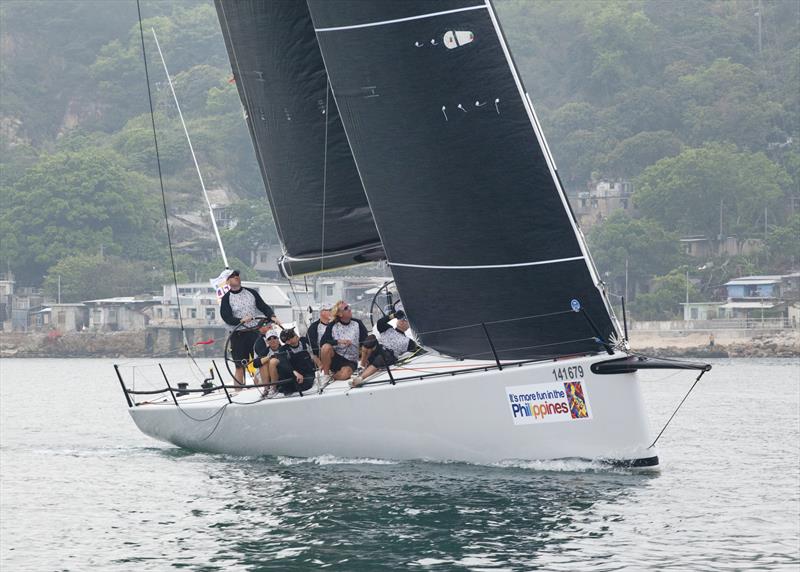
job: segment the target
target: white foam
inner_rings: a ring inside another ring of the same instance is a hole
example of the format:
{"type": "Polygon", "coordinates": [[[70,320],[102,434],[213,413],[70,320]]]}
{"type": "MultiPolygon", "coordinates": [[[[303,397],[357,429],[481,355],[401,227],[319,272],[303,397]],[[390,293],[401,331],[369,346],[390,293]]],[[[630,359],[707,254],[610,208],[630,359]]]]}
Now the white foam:
{"type": "Polygon", "coordinates": [[[303,464],[334,465],[358,465],[362,464],[371,465],[395,465],[399,462],[384,459],[366,458],[351,458],[339,457],[332,455],[321,455],[313,457],[278,457],[277,459],[280,464],[287,466],[303,464]]]}
{"type": "Polygon", "coordinates": [[[584,472],[605,471],[620,470],[602,461],[594,461],[578,459],[561,459],[559,460],[507,460],[489,464],[485,466],[505,468],[515,468],[529,470],[559,472],[584,472]]]}

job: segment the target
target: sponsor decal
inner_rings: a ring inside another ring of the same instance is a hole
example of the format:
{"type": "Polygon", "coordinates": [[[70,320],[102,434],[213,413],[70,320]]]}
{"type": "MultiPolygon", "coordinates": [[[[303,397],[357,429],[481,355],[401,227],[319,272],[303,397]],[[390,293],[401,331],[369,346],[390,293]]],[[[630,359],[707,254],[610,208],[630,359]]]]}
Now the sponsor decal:
{"type": "Polygon", "coordinates": [[[230,289],[227,280],[232,271],[229,269],[225,269],[218,277],[209,280],[211,284],[215,289],[217,299],[218,304],[224,296],[230,289]]]}
{"type": "Polygon", "coordinates": [[[550,382],[505,388],[513,422],[517,425],[558,422],[565,422],[592,418],[589,403],[582,381],[550,382]]]}

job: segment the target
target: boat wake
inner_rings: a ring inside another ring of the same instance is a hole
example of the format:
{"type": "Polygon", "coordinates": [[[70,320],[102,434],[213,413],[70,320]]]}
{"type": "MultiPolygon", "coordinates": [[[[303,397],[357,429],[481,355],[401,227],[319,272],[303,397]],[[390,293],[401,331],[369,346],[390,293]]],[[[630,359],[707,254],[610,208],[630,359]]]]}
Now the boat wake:
{"type": "Polygon", "coordinates": [[[482,466],[552,472],[626,472],[624,468],[614,467],[602,461],[596,460],[574,459],[544,460],[521,460],[508,460],[487,464],[482,466]]]}
{"type": "Polygon", "coordinates": [[[287,457],[281,456],[277,457],[278,463],[285,466],[290,466],[304,464],[331,465],[398,465],[398,461],[370,458],[353,458],[339,457],[332,455],[320,455],[312,457],[287,457]]]}

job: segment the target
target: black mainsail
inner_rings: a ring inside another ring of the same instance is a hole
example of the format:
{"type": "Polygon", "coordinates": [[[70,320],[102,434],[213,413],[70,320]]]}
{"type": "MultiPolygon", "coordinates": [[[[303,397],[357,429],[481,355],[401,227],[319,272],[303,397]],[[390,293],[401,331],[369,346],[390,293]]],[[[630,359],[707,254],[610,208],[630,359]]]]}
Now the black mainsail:
{"type": "Polygon", "coordinates": [[[500,358],[533,359],[598,351],[598,338],[607,341],[618,336],[615,320],[558,179],[556,169],[490,3],[477,0],[397,0],[389,3],[358,0],[307,0],[333,92],[383,246],[406,310],[422,343],[452,356],[491,358],[490,337],[500,358]]]}
{"type": "Polygon", "coordinates": [[[286,252],[280,262],[281,271],[288,276],[325,270],[384,258],[384,254],[338,113],[328,86],[328,80],[306,3],[295,0],[214,0],[232,68],[280,239],[286,252]]]}

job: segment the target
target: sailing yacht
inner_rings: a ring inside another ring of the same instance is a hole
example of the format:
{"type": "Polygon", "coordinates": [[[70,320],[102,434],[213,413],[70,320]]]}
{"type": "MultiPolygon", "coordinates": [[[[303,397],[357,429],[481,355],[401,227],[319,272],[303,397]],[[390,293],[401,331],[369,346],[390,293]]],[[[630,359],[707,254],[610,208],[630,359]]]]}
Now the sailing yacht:
{"type": "Polygon", "coordinates": [[[322,455],[483,462],[574,458],[597,459],[643,468],[658,465],[636,371],[651,367],[707,370],[708,366],[639,358],[629,354],[627,343],[563,190],[554,160],[490,0],[404,0],[389,2],[358,0],[214,0],[269,202],[284,250],[278,266],[288,279],[372,261],[386,260],[417,340],[428,352],[401,362],[354,389],[341,380],[318,392],[266,400],[256,387],[234,393],[222,387],[135,403],[136,393],[125,388],[131,416],[145,434],[189,449],[238,455],[322,455]]]}

